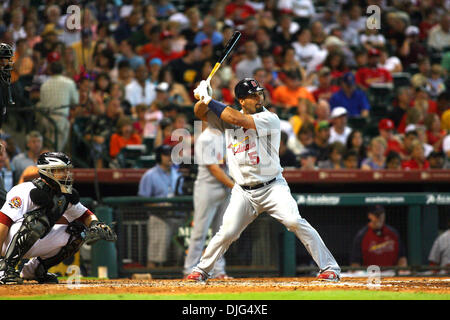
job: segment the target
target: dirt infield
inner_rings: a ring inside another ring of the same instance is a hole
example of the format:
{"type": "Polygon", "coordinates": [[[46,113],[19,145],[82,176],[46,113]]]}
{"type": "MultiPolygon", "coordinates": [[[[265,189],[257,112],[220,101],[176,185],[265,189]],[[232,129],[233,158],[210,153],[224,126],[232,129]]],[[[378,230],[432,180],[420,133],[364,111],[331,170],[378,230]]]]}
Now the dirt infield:
{"type": "Polygon", "coordinates": [[[367,278],[343,278],[340,282],[334,283],[318,281],[314,278],[246,278],[226,280],[210,280],[205,284],[189,282],[181,280],[132,280],[128,279],[112,280],[84,280],[76,287],[70,287],[67,282],[63,281],[56,285],[40,285],[33,281],[27,281],[22,285],[8,285],[0,286],[0,298],[29,297],[35,296],[67,294],[74,295],[93,294],[188,294],[253,292],[282,291],[308,290],[312,291],[319,290],[373,290],[373,289],[386,291],[436,293],[450,295],[450,278],[408,278],[398,277],[396,278],[382,278],[378,286],[374,288],[374,284],[368,284],[367,278]]]}

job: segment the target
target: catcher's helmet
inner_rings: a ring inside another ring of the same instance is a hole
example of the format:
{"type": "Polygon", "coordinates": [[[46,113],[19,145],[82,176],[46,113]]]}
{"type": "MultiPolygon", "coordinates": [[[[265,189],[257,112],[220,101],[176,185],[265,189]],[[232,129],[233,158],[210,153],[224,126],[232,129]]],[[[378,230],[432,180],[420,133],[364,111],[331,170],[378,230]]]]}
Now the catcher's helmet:
{"type": "Polygon", "coordinates": [[[260,86],[258,82],[255,79],[251,78],[245,78],[237,83],[234,90],[235,92],[235,97],[238,99],[243,99],[249,95],[259,92],[264,92],[264,88],[260,86]]]}
{"type": "Polygon", "coordinates": [[[53,189],[59,190],[63,193],[72,194],[72,185],[73,181],[71,169],[73,168],[72,161],[68,156],[61,152],[45,152],[38,157],[37,164],[38,170],[40,177],[46,181],[53,189]],[[62,177],[56,177],[55,174],[57,169],[67,169],[62,173],[62,177]]]}
{"type": "Polygon", "coordinates": [[[9,84],[10,82],[10,77],[12,69],[12,62],[11,60],[13,56],[13,51],[12,47],[8,44],[4,43],[0,43],[0,59],[8,59],[8,63],[7,64],[0,67],[0,81],[5,84],[9,84]]]}

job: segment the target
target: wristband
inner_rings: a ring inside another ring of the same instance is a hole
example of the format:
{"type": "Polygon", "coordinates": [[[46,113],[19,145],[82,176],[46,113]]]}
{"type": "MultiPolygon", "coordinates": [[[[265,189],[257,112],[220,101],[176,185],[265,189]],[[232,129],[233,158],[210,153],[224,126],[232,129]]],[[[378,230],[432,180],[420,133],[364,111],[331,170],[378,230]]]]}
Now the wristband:
{"type": "Polygon", "coordinates": [[[211,100],[208,105],[209,109],[216,114],[219,119],[221,115],[224,110],[224,109],[228,106],[216,100],[212,99],[211,100]]]}

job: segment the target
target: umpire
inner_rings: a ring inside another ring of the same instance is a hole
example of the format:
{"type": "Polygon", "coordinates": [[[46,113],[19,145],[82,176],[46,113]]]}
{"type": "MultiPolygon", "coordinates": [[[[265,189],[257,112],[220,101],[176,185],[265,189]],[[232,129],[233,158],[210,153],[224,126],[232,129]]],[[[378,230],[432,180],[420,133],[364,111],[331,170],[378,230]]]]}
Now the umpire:
{"type": "MultiPolygon", "coordinates": [[[[11,84],[12,59],[13,55],[13,51],[12,47],[8,44],[4,43],[0,43],[0,131],[4,121],[6,117],[6,113],[7,107],[11,106],[14,103],[12,99],[10,84],[11,84]]],[[[6,198],[6,192],[3,179],[0,176],[0,207],[5,202],[6,198]]],[[[5,152],[5,146],[0,142],[0,153],[5,152]]]]}

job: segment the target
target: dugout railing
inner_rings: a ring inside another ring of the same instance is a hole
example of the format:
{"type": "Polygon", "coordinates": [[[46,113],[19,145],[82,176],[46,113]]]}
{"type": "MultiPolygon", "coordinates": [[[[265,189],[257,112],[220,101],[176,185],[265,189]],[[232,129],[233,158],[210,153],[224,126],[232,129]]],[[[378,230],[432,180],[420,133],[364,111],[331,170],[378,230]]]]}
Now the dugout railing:
{"type": "MultiPolygon", "coordinates": [[[[101,241],[91,247],[91,276],[97,276],[98,266],[107,266],[110,278],[129,277],[138,273],[150,273],[153,278],[178,278],[182,276],[184,257],[186,253],[192,220],[193,206],[191,195],[173,198],[111,197],[103,198],[102,202],[93,206],[99,218],[113,225],[118,235],[118,241],[114,244],[101,241]],[[147,267],[149,233],[156,235],[162,231],[161,224],[152,230],[148,225],[150,215],[171,220],[174,232],[170,234],[167,258],[163,262],[147,267]]],[[[404,245],[408,260],[408,270],[414,274],[436,269],[428,266],[427,258],[432,245],[437,236],[448,227],[449,215],[450,193],[405,193],[339,194],[293,194],[299,205],[300,214],[316,228],[344,271],[355,270],[349,266],[349,257],[353,240],[358,230],[367,224],[367,207],[376,204],[384,205],[386,209],[386,223],[396,228],[404,245]]],[[[225,256],[227,263],[227,273],[236,277],[303,276],[314,275],[318,270],[308,253],[297,238],[277,221],[266,214],[262,214],[243,232],[238,240],[231,245],[225,256]]],[[[390,268],[398,272],[403,268],[390,268]]]]}

